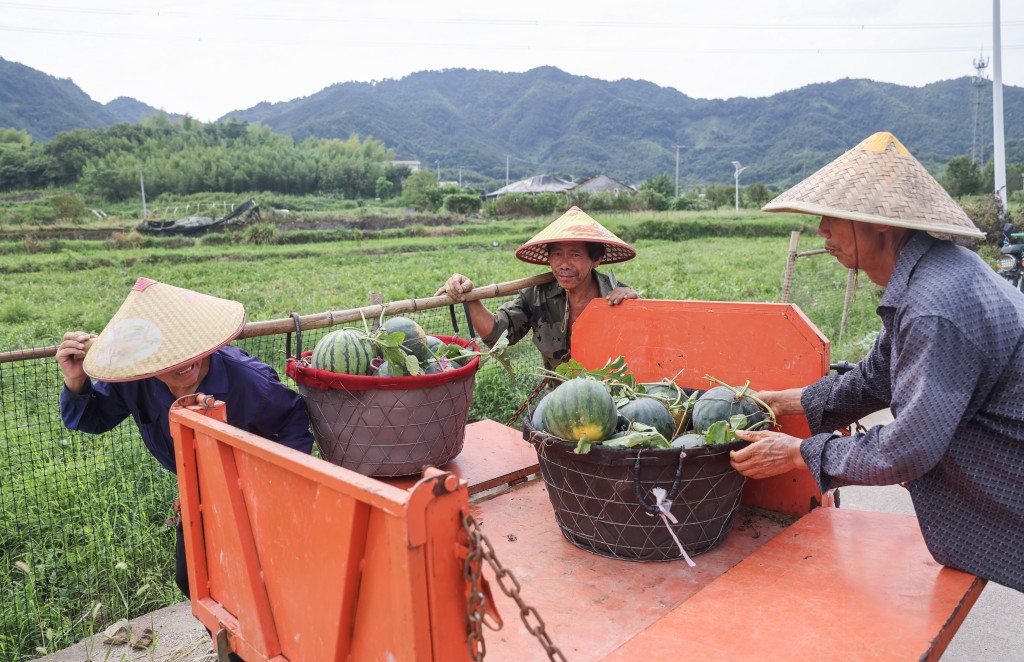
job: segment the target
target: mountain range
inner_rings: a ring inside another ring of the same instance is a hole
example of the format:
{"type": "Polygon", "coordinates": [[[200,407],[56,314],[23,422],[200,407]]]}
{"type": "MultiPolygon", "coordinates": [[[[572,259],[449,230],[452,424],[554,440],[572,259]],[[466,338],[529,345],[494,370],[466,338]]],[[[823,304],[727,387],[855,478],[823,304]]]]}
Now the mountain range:
{"type": "MultiPolygon", "coordinates": [[[[743,181],[783,186],[797,181],[877,130],[892,131],[924,165],[936,173],[954,156],[977,153],[983,162],[992,156],[991,83],[965,77],[912,87],[861,79],[840,79],[759,98],[695,99],[676,90],[640,80],[606,81],[569,74],[551,66],[518,73],[463,69],[418,72],[396,80],[337,83],[307,97],[232,111],[219,119],[262,124],[298,140],[310,137],[347,139],[353,134],[381,141],[400,158],[417,160],[446,180],[493,181],[522,178],[548,173],[579,179],[601,173],[632,184],[657,175],[675,176],[677,159],[681,186],[734,182],[734,160],[744,166],[743,181]]],[[[71,128],[97,129],[120,122],[133,123],[162,112],[125,96],[103,104],[94,101],[72,82],[0,58],[0,127],[22,129],[42,143],[71,128]]],[[[1024,163],[1024,87],[1003,86],[1007,163],[1024,163]]]]}

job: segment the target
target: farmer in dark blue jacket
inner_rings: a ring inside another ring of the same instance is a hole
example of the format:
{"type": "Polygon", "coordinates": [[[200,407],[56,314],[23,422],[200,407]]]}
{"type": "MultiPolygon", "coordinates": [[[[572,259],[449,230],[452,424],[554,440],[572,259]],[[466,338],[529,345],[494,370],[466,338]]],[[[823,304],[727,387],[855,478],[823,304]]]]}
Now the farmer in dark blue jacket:
{"type": "MultiPolygon", "coordinates": [[[[108,432],[131,415],[147,448],[164,468],[176,474],[173,438],[169,426],[169,408],[178,398],[200,392],[227,403],[227,423],[308,454],[314,444],[304,401],[280,381],[275,369],[227,344],[241,332],[246,320],[242,305],[140,277],[123,304],[98,337],[83,331],[65,333],[55,358],[64,375],[64,387],[60,395],[60,412],[67,428],[90,433],[108,432]]],[[[179,520],[176,549],[176,582],[184,594],[190,596],[182,527],[179,520]]]]}

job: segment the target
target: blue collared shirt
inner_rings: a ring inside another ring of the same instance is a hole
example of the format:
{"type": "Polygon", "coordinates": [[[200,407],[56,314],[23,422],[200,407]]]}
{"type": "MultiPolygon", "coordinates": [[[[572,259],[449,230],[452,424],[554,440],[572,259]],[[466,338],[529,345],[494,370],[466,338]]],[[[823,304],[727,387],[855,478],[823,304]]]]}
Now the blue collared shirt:
{"type": "Polygon", "coordinates": [[[814,436],[802,442],[801,452],[821,490],[848,484],[875,485],[907,483],[928,549],[938,562],[1024,591],[1024,297],[970,250],[915,232],[900,254],[877,311],[884,325],[868,356],[846,375],[826,377],[803,390],[802,403],[814,436]],[[831,432],[885,406],[891,409],[894,421],[861,434],[840,437],[831,432]]]}
{"type": "MultiPolygon", "coordinates": [[[[313,443],[306,407],[300,396],[282,383],[274,369],[233,346],[226,346],[211,355],[209,370],[198,391],[226,402],[228,424],[307,453],[311,451],[313,443]]],[[[82,392],[76,395],[63,388],[60,397],[61,418],[68,429],[91,433],[101,433],[111,430],[130,416],[135,420],[145,445],[164,468],[176,474],[173,439],[169,427],[169,410],[175,399],[167,387],[154,377],[135,381],[111,383],[87,380],[82,392]]]]}

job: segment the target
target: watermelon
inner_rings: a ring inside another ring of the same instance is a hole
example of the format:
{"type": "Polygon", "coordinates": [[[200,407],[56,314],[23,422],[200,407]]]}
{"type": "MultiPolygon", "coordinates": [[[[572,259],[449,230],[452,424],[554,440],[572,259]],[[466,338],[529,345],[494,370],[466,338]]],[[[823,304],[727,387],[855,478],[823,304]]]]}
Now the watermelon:
{"type": "Polygon", "coordinates": [[[618,411],[607,387],[601,382],[583,378],[574,378],[562,383],[547,396],[542,418],[544,430],[562,439],[574,441],[579,441],[585,437],[590,442],[604,441],[614,433],[618,417],[618,411]]]}
{"type": "Polygon", "coordinates": [[[692,408],[692,403],[690,396],[697,392],[697,397],[704,392],[696,389],[681,387],[674,383],[663,381],[655,383],[644,383],[645,393],[666,402],[671,412],[676,425],[676,430],[685,430],[689,421],[688,418],[692,408]]]}
{"type": "Polygon", "coordinates": [[[534,430],[542,432],[546,431],[544,427],[543,418],[547,404],[547,400],[549,393],[544,396],[538,403],[531,417],[531,424],[534,430]]]}
{"type": "Polygon", "coordinates": [[[355,375],[369,375],[371,370],[370,365],[375,355],[373,344],[362,332],[354,328],[344,328],[329,333],[322,337],[315,346],[311,358],[311,364],[313,368],[339,373],[355,375]]]}
{"type": "Polygon", "coordinates": [[[673,437],[676,427],[676,423],[667,405],[660,399],[649,397],[639,397],[627,402],[619,408],[619,414],[624,417],[632,423],[640,423],[654,427],[667,441],[673,437]]]}
{"type": "Polygon", "coordinates": [[[397,364],[393,367],[391,363],[387,361],[383,361],[377,369],[377,376],[389,376],[393,377],[398,376],[408,376],[411,374],[405,365],[397,364]]]}
{"type": "Polygon", "coordinates": [[[450,356],[452,355],[451,348],[456,348],[456,352],[460,357],[452,360],[460,367],[465,366],[475,357],[472,350],[456,344],[450,344],[445,351],[450,356]]]}
{"type": "Polygon", "coordinates": [[[444,369],[439,361],[435,359],[431,359],[422,363],[421,367],[423,370],[423,374],[438,374],[444,371],[444,369]]]}
{"type": "Polygon", "coordinates": [[[697,433],[688,433],[679,436],[671,441],[671,447],[687,449],[694,448],[706,445],[707,443],[705,435],[697,433]]]}
{"type": "Polygon", "coordinates": [[[435,336],[429,335],[425,337],[428,350],[435,356],[440,356],[444,354],[447,346],[445,342],[435,336]]]}
{"type": "Polygon", "coordinates": [[[716,386],[702,395],[694,405],[692,415],[693,427],[697,432],[706,433],[712,424],[722,420],[728,421],[734,416],[742,415],[746,417],[746,421],[742,428],[747,430],[757,423],[766,420],[766,414],[753,398],[749,396],[737,397],[736,393],[727,386],[716,386]]]}
{"type": "Polygon", "coordinates": [[[383,322],[382,327],[387,333],[403,332],[405,337],[402,345],[406,352],[414,355],[420,363],[431,358],[431,353],[428,347],[426,333],[418,323],[408,317],[396,316],[390,318],[383,322]]]}

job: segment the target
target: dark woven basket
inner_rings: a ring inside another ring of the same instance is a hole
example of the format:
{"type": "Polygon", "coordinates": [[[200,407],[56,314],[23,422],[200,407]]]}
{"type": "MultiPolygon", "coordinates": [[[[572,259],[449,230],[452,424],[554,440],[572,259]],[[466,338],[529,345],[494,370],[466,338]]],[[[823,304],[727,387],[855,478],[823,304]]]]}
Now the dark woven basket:
{"type": "MultiPolygon", "coordinates": [[[[467,365],[448,372],[414,377],[373,377],[344,375],[313,369],[289,358],[285,370],[296,382],[298,391],[305,401],[318,449],[325,460],[368,476],[400,476],[418,474],[427,466],[438,467],[450,461],[462,451],[467,417],[472,398],[479,358],[474,357],[467,365]]],[[[476,350],[476,346],[460,337],[438,336],[442,340],[476,350]]]]}
{"type": "Polygon", "coordinates": [[[546,484],[557,522],[564,536],[576,546],[600,555],[637,561],[665,561],[679,559],[683,556],[656,508],[652,490],[657,487],[665,489],[672,504],[670,510],[679,523],[670,525],[688,554],[692,556],[706,552],[722,542],[730,531],[737,512],[746,478],[733,469],[729,462],[729,451],[745,446],[747,442],[740,441],[694,449],[656,449],[616,448],[594,445],[583,456],[573,452],[577,444],[532,430],[529,417],[524,422],[524,438],[536,447],[542,477],[546,484]]]}

